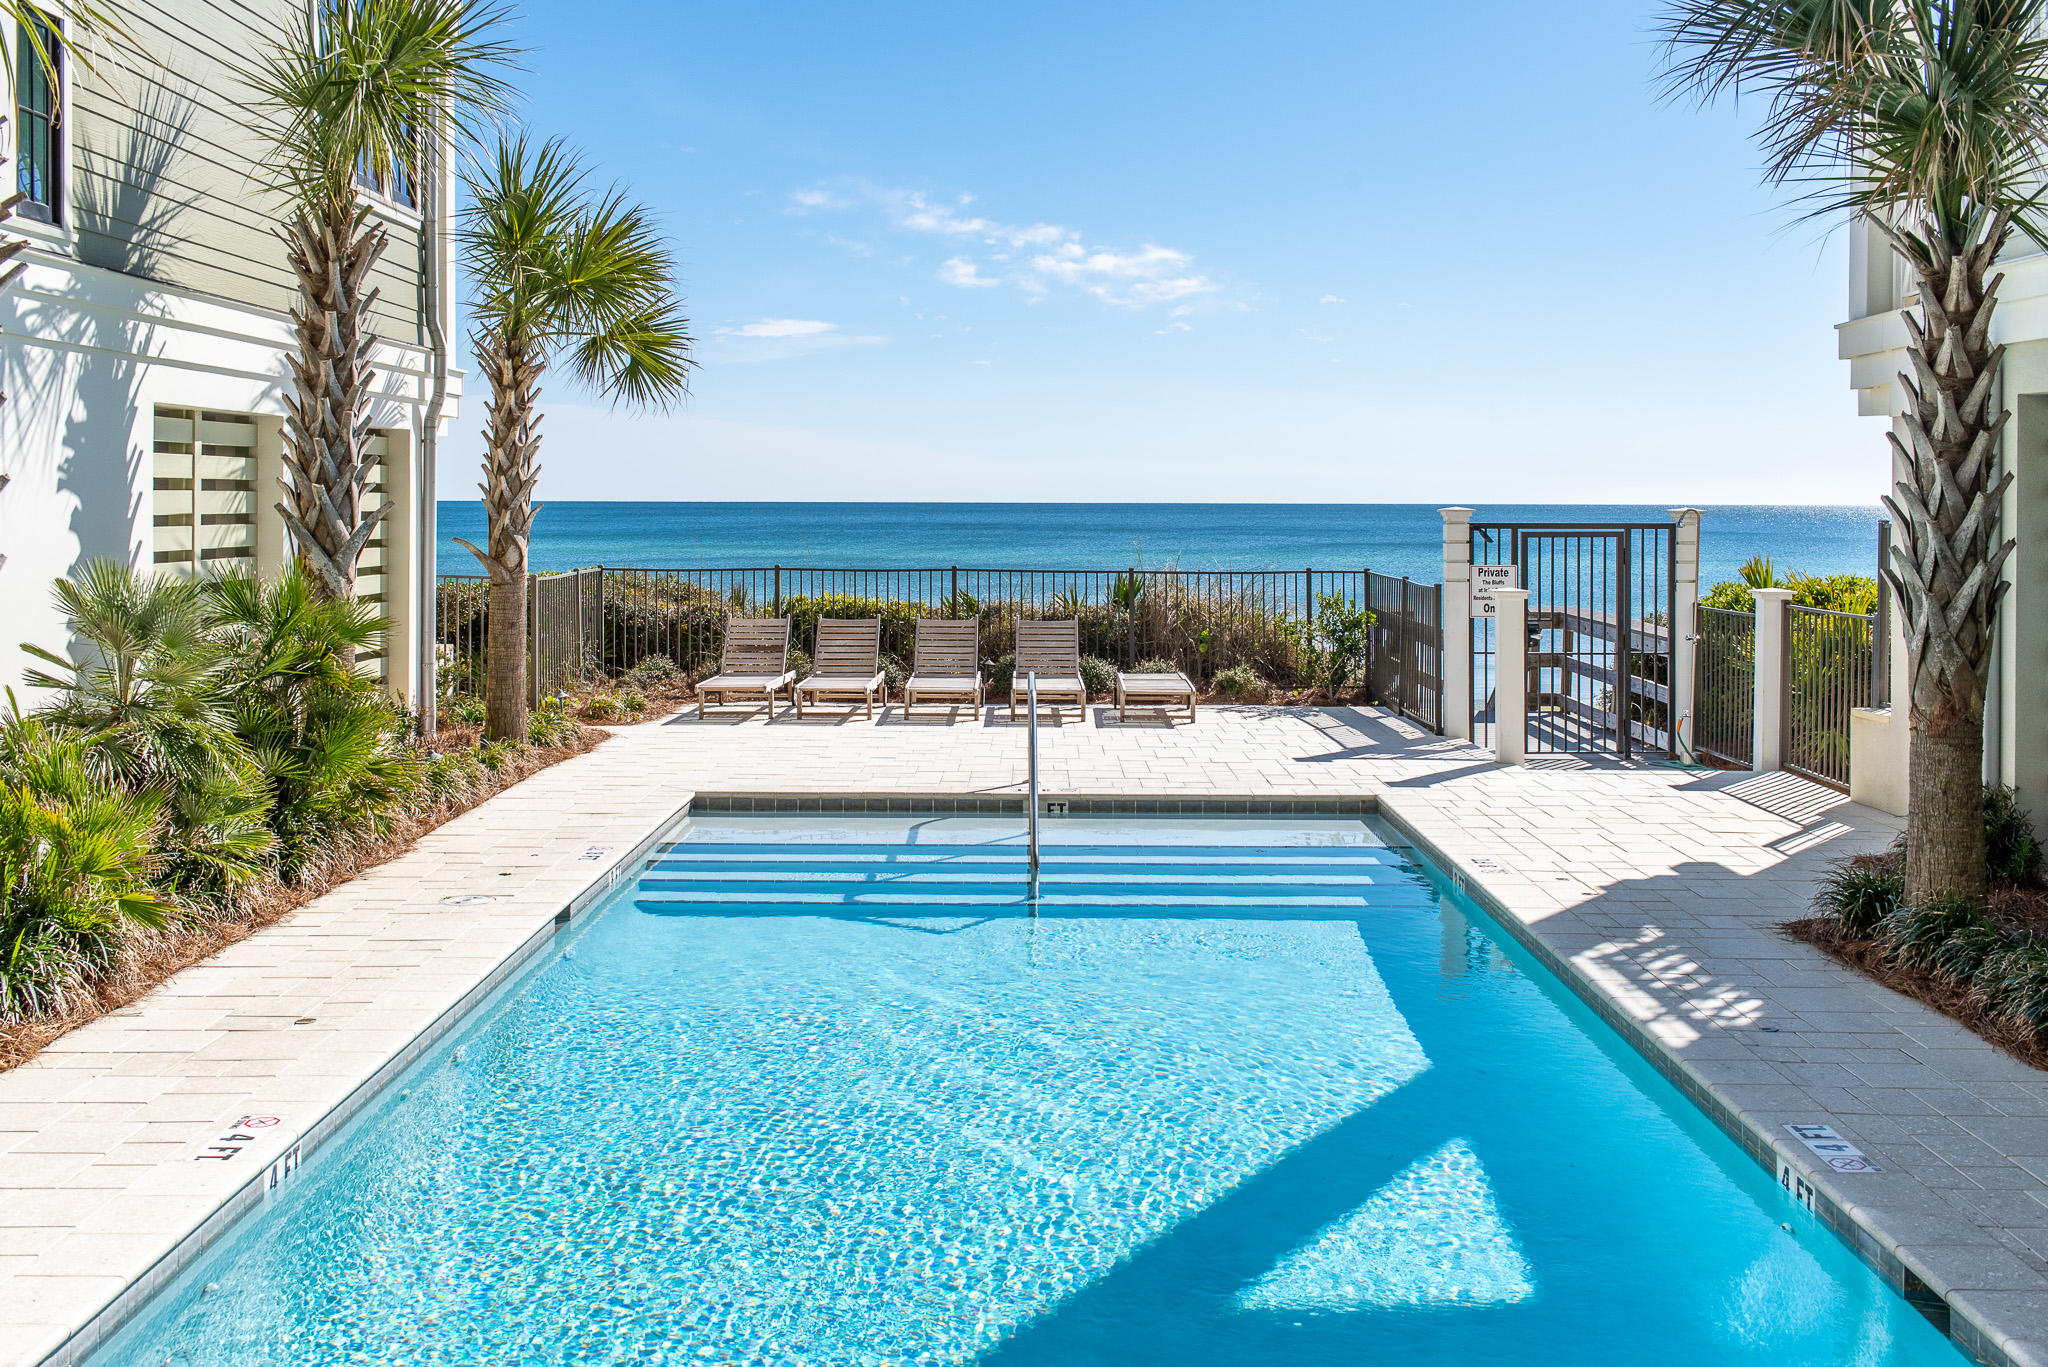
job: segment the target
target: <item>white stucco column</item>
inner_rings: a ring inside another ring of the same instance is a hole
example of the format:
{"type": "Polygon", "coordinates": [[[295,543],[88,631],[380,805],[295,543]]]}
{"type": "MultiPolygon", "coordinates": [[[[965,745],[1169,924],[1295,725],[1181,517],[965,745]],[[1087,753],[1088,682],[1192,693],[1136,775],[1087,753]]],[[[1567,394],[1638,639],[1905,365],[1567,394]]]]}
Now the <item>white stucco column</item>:
{"type": "Polygon", "coordinates": [[[1674,758],[1686,758],[1694,747],[1694,726],[1698,617],[1700,537],[1702,514],[1697,508],[1672,508],[1674,562],[1672,639],[1668,713],[1674,758]]]}
{"type": "Polygon", "coordinates": [[[1494,589],[1496,606],[1495,703],[1495,742],[1497,759],[1503,764],[1524,764],[1526,757],[1527,733],[1527,615],[1528,589],[1494,589]]]}
{"type": "Polygon", "coordinates": [[[1440,655],[1443,723],[1446,736],[1471,739],[1474,704],[1472,693],[1470,570],[1470,522],[1475,510],[1463,506],[1439,509],[1443,522],[1442,545],[1442,647],[1440,655]]]}
{"type": "Polygon", "coordinates": [[[1788,610],[1793,594],[1790,589],[1751,589],[1756,604],[1754,657],[1753,750],[1752,768],[1761,772],[1783,769],[1785,749],[1785,662],[1788,610]]]}

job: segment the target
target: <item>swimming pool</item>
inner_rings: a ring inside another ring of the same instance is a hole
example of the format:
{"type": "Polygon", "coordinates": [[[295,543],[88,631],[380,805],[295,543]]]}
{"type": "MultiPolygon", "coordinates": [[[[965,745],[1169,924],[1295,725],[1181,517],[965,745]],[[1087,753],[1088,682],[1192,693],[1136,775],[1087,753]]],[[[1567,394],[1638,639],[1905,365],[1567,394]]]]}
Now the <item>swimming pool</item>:
{"type": "Polygon", "coordinates": [[[1436,892],[1415,859],[1369,819],[1137,819],[1052,821],[1035,916],[1014,823],[965,817],[696,818],[524,978],[362,1115],[92,1360],[96,1364],[999,1364],[1678,1363],[1943,1364],[1963,1359],[1617,1037],[1469,905],[1436,892]]]}

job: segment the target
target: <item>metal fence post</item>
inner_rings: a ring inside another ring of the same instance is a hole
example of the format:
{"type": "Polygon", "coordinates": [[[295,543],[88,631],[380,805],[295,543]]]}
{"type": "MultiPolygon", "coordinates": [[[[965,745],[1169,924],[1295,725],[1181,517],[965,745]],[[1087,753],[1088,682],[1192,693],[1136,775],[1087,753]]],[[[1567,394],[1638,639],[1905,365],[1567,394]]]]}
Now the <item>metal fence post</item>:
{"type": "Polygon", "coordinates": [[[1396,648],[1397,671],[1395,684],[1396,712],[1405,716],[1408,709],[1406,703],[1410,678],[1409,657],[1410,636],[1409,631],[1410,597],[1410,577],[1404,574],[1401,578],[1401,600],[1396,648]]]}
{"type": "Polygon", "coordinates": [[[773,567],[773,609],[770,615],[774,617],[782,616],[782,567],[778,564],[773,567]]]}
{"type": "Polygon", "coordinates": [[[955,564],[951,569],[951,590],[948,605],[948,616],[956,617],[960,615],[961,605],[959,593],[959,567],[955,564]]]}
{"type": "Polygon", "coordinates": [[[1890,707],[1891,639],[1892,592],[1887,577],[1891,556],[1893,529],[1890,519],[1886,517],[1878,523],[1879,548],[1878,552],[1877,599],[1873,625],[1873,641],[1869,706],[1874,709],[1890,707]]]}

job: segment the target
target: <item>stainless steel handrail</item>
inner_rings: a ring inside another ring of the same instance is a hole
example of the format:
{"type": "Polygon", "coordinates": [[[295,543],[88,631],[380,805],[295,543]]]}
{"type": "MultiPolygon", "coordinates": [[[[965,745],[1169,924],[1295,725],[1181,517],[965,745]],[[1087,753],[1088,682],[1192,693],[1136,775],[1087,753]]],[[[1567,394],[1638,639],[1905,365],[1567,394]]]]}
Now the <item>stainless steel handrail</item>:
{"type": "Polygon", "coordinates": [[[1029,736],[1028,815],[1027,822],[1029,867],[1034,879],[1039,866],[1039,812],[1038,709],[1036,687],[1036,671],[1027,672],[1027,693],[1029,712],[1028,732],[1029,736]]]}

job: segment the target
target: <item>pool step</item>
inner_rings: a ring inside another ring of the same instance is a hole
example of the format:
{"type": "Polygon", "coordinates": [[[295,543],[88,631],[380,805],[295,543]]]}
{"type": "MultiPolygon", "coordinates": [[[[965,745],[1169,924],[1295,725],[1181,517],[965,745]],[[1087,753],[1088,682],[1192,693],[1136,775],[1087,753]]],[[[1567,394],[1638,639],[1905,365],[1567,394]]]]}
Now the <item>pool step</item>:
{"type": "Polygon", "coordinates": [[[989,908],[1034,904],[1042,910],[1078,913],[1094,908],[1126,915],[1135,907],[1219,906],[1254,913],[1289,908],[1366,908],[1393,886],[1411,886],[1417,876],[1398,851],[1379,846],[1069,845],[1044,848],[1035,904],[1024,848],[1017,844],[924,847],[860,843],[708,843],[671,845],[652,861],[636,886],[635,904],[649,913],[764,911],[810,907],[989,908]]]}

